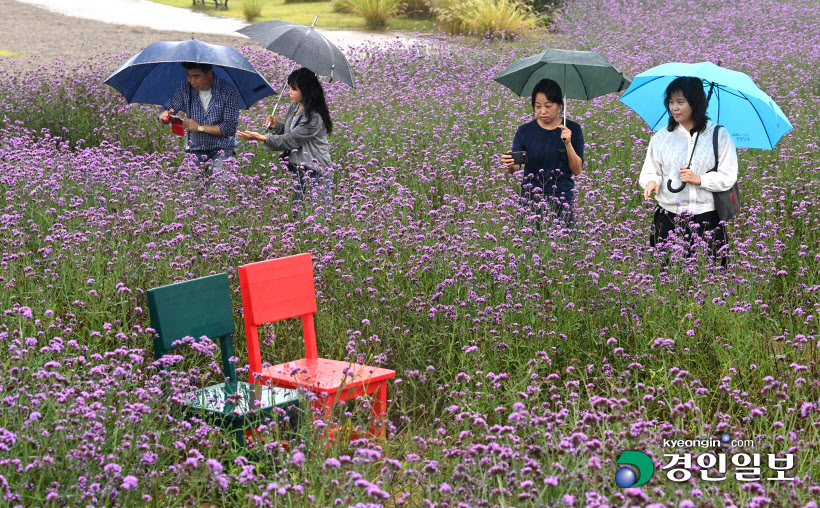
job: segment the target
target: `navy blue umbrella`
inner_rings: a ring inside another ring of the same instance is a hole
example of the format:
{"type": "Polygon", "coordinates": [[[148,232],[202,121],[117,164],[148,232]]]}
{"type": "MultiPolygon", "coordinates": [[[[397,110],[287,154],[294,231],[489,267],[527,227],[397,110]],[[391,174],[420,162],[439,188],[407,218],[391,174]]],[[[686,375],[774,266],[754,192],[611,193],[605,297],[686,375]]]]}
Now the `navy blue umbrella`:
{"type": "Polygon", "coordinates": [[[129,103],[143,103],[164,105],[176,90],[181,82],[187,79],[185,69],[179,64],[183,62],[193,62],[211,64],[215,75],[230,84],[238,93],[239,107],[245,110],[262,98],[277,94],[264,77],[236,50],[227,46],[213,45],[193,39],[180,42],[157,42],[150,45],[141,52],[131,57],[109,76],[104,82],[123,94],[129,103]]]}

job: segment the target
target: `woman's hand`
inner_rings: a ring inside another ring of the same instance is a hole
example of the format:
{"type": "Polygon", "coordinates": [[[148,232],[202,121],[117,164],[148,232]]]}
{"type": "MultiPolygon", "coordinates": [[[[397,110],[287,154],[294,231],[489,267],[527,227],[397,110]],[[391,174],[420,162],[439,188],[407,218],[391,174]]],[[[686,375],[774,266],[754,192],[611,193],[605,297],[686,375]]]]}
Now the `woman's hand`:
{"type": "Polygon", "coordinates": [[[643,194],[644,200],[649,200],[652,193],[658,194],[659,189],[657,183],[654,181],[650,181],[644,190],[643,194]]]}
{"type": "Polygon", "coordinates": [[[562,142],[566,145],[570,143],[571,141],[571,137],[572,133],[570,129],[563,124],[560,124],[559,127],[561,130],[561,138],[562,142]]]}
{"type": "Polygon", "coordinates": [[[502,154],[501,159],[501,164],[507,168],[508,173],[512,174],[520,169],[520,165],[514,164],[514,158],[509,154],[502,154]]]}
{"type": "Polygon", "coordinates": [[[700,176],[694,173],[691,169],[685,168],[681,168],[681,182],[685,183],[689,183],[700,186],[702,181],[700,176]]]}
{"type": "Polygon", "coordinates": [[[266,136],[260,133],[253,131],[237,131],[236,134],[238,138],[248,141],[260,141],[264,142],[266,140],[266,136]]]}
{"type": "Polygon", "coordinates": [[[277,117],[269,115],[266,120],[266,128],[274,129],[278,126],[279,122],[277,117]]]}

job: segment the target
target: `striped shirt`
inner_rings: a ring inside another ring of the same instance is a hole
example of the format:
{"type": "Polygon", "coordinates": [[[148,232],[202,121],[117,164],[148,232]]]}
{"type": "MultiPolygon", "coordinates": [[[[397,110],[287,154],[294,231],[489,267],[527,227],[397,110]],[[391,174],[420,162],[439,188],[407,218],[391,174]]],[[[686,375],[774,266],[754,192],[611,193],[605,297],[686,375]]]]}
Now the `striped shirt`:
{"type": "Polygon", "coordinates": [[[188,117],[203,125],[218,125],[223,136],[218,136],[197,132],[187,132],[189,149],[194,150],[221,150],[234,149],[236,145],[236,139],[235,135],[238,124],[239,107],[236,91],[227,83],[214,75],[214,81],[211,89],[212,95],[208,108],[204,108],[197,93],[187,81],[182,82],[171,98],[164,106],[165,110],[172,108],[176,111],[184,111],[188,117]]]}

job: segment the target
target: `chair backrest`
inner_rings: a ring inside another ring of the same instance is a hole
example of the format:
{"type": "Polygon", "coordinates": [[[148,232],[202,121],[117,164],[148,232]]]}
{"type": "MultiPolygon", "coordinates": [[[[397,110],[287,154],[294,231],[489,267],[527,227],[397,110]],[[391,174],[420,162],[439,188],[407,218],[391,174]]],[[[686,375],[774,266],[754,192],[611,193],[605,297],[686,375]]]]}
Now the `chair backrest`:
{"type": "Polygon", "coordinates": [[[313,317],[317,308],[312,258],[309,253],[297,255],[249,264],[238,268],[248,346],[249,363],[252,377],[254,372],[261,372],[262,366],[257,329],[259,325],[295,317],[302,317],[306,358],[318,358],[313,317]]]}
{"type": "Polygon", "coordinates": [[[147,296],[151,325],[157,334],[154,340],[155,355],[157,359],[176,347],[173,343],[189,336],[197,340],[203,336],[220,340],[223,368],[223,374],[232,381],[236,381],[235,366],[229,361],[234,355],[232,337],[235,330],[231,297],[227,274],[222,273],[147,290],[147,296]]]}

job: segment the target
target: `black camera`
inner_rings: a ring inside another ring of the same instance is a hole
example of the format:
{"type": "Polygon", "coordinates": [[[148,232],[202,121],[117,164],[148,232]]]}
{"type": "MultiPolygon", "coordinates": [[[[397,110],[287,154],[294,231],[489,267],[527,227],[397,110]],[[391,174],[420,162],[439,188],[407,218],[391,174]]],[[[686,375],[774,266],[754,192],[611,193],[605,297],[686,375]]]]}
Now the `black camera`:
{"type": "Polygon", "coordinates": [[[506,154],[509,155],[513,158],[513,163],[517,165],[522,165],[528,162],[527,151],[511,151],[506,154]]]}

